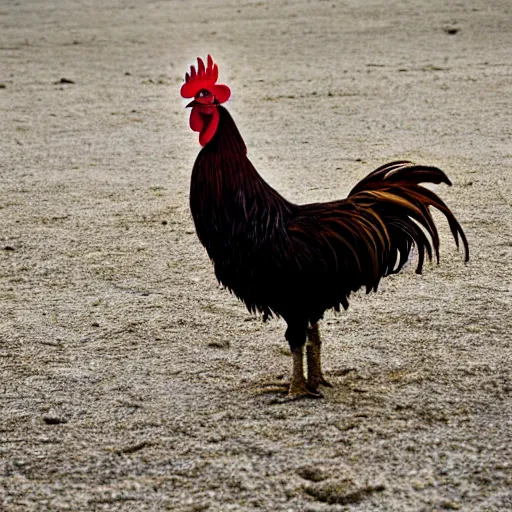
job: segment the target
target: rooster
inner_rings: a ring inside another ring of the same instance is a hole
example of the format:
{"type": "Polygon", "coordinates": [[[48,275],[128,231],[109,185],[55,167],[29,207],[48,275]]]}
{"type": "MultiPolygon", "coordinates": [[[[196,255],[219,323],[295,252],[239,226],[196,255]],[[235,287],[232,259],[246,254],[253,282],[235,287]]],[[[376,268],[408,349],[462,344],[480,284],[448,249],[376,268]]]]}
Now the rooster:
{"type": "Polygon", "coordinates": [[[462,239],[466,262],[469,258],[468,242],[462,228],[451,211],[437,195],[420,183],[452,185],[445,173],[438,168],[418,165],[405,161],[395,161],[378,168],[359,182],[345,199],[322,203],[300,205],[287,201],[263,179],[247,157],[246,146],[231,116],[223,106],[231,94],[228,86],[218,84],[218,67],[209,55],[206,64],[199,57],[197,68],[191,67],[181,88],[181,97],[194,99],[186,106],[191,108],[190,128],[199,133],[200,151],[193,167],[190,192],[190,206],[197,234],[212,261],[218,281],[244,302],[250,312],[263,314],[264,321],[273,316],[282,317],[287,325],[285,336],[291,350],[293,363],[288,395],[293,398],[321,396],[320,386],[330,386],[323,376],[321,360],[321,343],[318,324],[326,310],[348,309],[349,295],[363,287],[367,292],[376,291],[381,278],[399,272],[407,261],[413,245],[417,248],[417,273],[421,273],[425,257],[439,261],[439,235],[429,208],[434,207],[446,217],[457,247],[462,239]],[[306,346],[307,379],[304,374],[304,346],[306,346]]]}

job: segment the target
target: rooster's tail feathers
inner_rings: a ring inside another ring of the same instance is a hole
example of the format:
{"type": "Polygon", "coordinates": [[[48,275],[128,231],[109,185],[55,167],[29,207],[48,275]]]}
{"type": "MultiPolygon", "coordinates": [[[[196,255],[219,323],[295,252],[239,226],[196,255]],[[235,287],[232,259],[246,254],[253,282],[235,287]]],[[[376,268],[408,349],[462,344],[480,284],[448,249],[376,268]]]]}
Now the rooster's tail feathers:
{"type": "Polygon", "coordinates": [[[387,184],[403,182],[419,184],[420,183],[430,183],[437,184],[444,183],[450,186],[453,185],[446,174],[440,169],[435,167],[416,165],[409,161],[395,161],[384,165],[373,171],[360,181],[356,185],[351,191],[349,195],[350,196],[360,191],[375,188],[381,188],[383,181],[387,184]]]}
{"type": "Polygon", "coordinates": [[[388,266],[385,275],[398,272],[407,261],[410,249],[414,243],[418,249],[418,264],[416,272],[421,273],[426,254],[429,259],[434,255],[439,262],[439,236],[430,209],[430,205],[439,211],[446,217],[457,248],[462,240],[466,262],[469,258],[469,251],[467,239],[459,223],[447,205],[432,191],[422,186],[421,183],[437,184],[442,183],[452,184],[444,172],[435,167],[419,166],[407,161],[395,161],[380,167],[361,180],[352,190],[348,199],[357,206],[374,211],[384,222],[392,248],[391,253],[399,252],[399,260],[396,266],[388,266]]]}

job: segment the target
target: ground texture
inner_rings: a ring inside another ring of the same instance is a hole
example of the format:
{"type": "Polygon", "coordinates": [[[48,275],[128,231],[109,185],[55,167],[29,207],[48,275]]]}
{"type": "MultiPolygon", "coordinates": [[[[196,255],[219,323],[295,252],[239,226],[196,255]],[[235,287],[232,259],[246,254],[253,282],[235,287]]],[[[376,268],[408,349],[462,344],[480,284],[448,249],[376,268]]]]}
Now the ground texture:
{"type": "Polygon", "coordinates": [[[512,510],[512,294],[512,6],[509,1],[434,2],[406,1],[239,2],[3,0],[0,6],[0,510],[5,511],[230,511],[501,511],[512,510]],[[227,105],[245,138],[253,163],[273,186],[296,203],[344,197],[360,177],[387,161],[404,158],[445,168],[454,185],[437,189],[464,225],[471,247],[471,262],[465,266],[441,221],[442,253],[440,266],[428,264],[423,277],[415,275],[413,263],[401,274],[384,280],[378,295],[355,295],[348,313],[327,315],[323,323],[326,375],[334,384],[323,400],[286,402],[279,393],[259,393],[261,382],[287,379],[291,363],[280,320],[263,324],[216,283],[208,258],[197,240],[187,204],[190,173],[199,146],[178,92],[186,66],[210,51],[234,94],[227,105]]]}

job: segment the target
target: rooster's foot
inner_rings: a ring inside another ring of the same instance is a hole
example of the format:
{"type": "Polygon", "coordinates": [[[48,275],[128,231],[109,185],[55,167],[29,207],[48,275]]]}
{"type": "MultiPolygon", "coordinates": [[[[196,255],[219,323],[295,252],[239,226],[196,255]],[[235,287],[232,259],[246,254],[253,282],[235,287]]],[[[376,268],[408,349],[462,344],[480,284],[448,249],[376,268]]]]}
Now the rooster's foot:
{"type": "Polygon", "coordinates": [[[288,392],[288,399],[311,398],[322,398],[322,395],[316,390],[312,390],[308,389],[307,381],[304,376],[303,365],[303,346],[292,348],[293,367],[291,379],[288,392]]]}
{"type": "Polygon", "coordinates": [[[329,382],[322,376],[319,378],[311,379],[310,377],[307,382],[307,386],[308,390],[315,392],[318,392],[318,387],[321,386],[327,387],[329,388],[333,388],[333,385],[329,382]]]}
{"type": "Polygon", "coordinates": [[[323,395],[317,390],[310,390],[306,383],[298,385],[290,386],[287,397],[291,400],[306,398],[323,398],[323,395]]]}

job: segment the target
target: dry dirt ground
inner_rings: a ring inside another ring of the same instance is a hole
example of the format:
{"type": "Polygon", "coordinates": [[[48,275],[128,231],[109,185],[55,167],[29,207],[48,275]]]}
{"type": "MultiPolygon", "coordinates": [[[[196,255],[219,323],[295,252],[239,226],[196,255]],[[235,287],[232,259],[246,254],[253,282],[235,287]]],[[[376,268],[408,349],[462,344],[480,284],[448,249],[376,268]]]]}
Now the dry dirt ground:
{"type": "Polygon", "coordinates": [[[5,511],[339,511],[512,511],[511,289],[512,285],[511,183],[512,161],[512,5],[509,0],[460,2],[391,1],[243,2],[3,0],[0,5],[0,371],[0,510],[5,511]],[[323,324],[326,374],[334,385],[321,400],[286,401],[278,392],[259,393],[262,382],[287,378],[291,363],[281,320],[263,324],[216,283],[208,258],[197,240],[187,204],[190,173],[199,146],[178,91],[187,65],[210,51],[219,63],[222,79],[234,92],[228,105],[248,145],[250,158],[266,179],[292,201],[303,202],[344,197],[357,180],[385,161],[405,158],[445,168],[455,186],[438,190],[460,219],[471,244],[471,262],[465,266],[443,223],[441,265],[428,265],[423,277],[415,275],[413,263],[400,275],[384,280],[378,295],[355,295],[348,313],[327,315],[323,324]]]}

